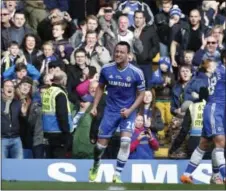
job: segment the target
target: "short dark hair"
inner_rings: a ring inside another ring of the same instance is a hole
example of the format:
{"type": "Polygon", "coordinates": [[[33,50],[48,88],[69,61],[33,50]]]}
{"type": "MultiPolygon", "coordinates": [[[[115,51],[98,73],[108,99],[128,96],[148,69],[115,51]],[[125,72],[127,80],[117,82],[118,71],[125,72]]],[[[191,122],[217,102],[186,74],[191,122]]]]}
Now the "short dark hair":
{"type": "Polygon", "coordinates": [[[25,12],[24,12],[21,10],[17,10],[14,15],[14,18],[16,14],[23,14],[25,17],[25,12]]]}
{"type": "Polygon", "coordinates": [[[87,54],[84,48],[80,48],[76,50],[75,49],[74,56],[75,58],[76,54],[80,52],[85,54],[86,55],[87,54]]]}
{"type": "Polygon", "coordinates": [[[88,35],[89,34],[96,34],[97,37],[97,32],[92,30],[88,30],[86,34],[86,38],[88,35]]]}
{"type": "Polygon", "coordinates": [[[35,49],[39,49],[40,47],[41,42],[40,38],[36,35],[32,33],[29,33],[25,35],[22,42],[21,47],[24,49],[26,49],[26,39],[29,37],[33,37],[35,40],[35,49]]]}
{"type": "Polygon", "coordinates": [[[105,3],[102,3],[104,4],[100,7],[109,7],[113,8],[113,1],[107,1],[109,2],[105,1],[105,3]]]}
{"type": "Polygon", "coordinates": [[[187,64],[183,64],[179,66],[179,72],[180,72],[182,68],[186,68],[190,70],[191,72],[192,70],[191,65],[187,64]]]}
{"type": "Polygon", "coordinates": [[[17,46],[19,48],[20,47],[19,43],[15,41],[11,41],[9,44],[8,48],[12,46],[17,46]]]}
{"type": "Polygon", "coordinates": [[[89,78],[93,78],[97,72],[96,67],[92,66],[89,66],[89,78]]]}
{"type": "Polygon", "coordinates": [[[125,41],[121,41],[117,43],[116,48],[118,45],[122,46],[126,46],[129,54],[130,52],[130,48],[131,50],[129,43],[125,41]]]}
{"type": "Polygon", "coordinates": [[[25,64],[21,62],[19,63],[17,63],[15,67],[15,71],[18,72],[24,69],[27,70],[27,68],[25,64]]]}
{"type": "Polygon", "coordinates": [[[136,10],[134,13],[134,18],[137,13],[142,13],[144,18],[145,18],[145,16],[144,11],[140,10],[136,10]]]}
{"type": "Polygon", "coordinates": [[[198,12],[201,17],[201,13],[199,9],[192,9],[191,11],[190,9],[189,15],[190,17],[191,12],[195,12],[194,11],[198,12]]]}

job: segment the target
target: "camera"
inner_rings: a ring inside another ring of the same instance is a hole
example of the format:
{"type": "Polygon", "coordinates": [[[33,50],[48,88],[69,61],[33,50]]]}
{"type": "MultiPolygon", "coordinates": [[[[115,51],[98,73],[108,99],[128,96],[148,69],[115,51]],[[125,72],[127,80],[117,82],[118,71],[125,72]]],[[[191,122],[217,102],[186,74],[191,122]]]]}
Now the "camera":
{"type": "Polygon", "coordinates": [[[112,9],[104,9],[104,13],[112,13],[112,9]]]}

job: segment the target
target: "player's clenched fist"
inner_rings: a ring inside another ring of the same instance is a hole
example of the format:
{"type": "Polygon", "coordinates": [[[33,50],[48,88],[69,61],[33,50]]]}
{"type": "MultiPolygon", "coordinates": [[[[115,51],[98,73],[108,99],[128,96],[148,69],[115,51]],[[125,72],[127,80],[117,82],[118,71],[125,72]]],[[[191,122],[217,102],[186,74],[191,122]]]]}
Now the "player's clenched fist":
{"type": "Polygon", "coordinates": [[[97,114],[97,108],[95,107],[96,108],[92,108],[90,112],[92,114],[90,115],[96,116],[97,114]]]}
{"type": "Polygon", "coordinates": [[[120,113],[122,117],[127,118],[128,118],[131,113],[131,110],[126,108],[122,108],[124,109],[121,109],[120,113]]]}

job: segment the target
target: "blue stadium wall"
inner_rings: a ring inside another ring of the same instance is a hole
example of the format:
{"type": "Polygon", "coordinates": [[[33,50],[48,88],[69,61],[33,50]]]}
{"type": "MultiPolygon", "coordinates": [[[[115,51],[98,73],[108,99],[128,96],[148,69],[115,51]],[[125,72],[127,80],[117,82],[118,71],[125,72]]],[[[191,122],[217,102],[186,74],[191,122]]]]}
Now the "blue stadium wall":
{"type": "MultiPolygon", "coordinates": [[[[13,159],[3,159],[2,162],[2,180],[34,181],[52,181],[75,182],[88,182],[88,172],[92,165],[92,160],[56,160],[42,159],[44,160],[28,159],[19,160],[13,159]]],[[[188,162],[187,160],[129,160],[122,174],[122,182],[145,183],[180,183],[179,178],[182,174],[187,166],[188,162]]],[[[210,161],[203,161],[193,174],[193,177],[196,183],[208,184],[211,177],[212,170],[210,161]]],[[[100,167],[96,181],[99,182],[111,182],[116,162],[115,160],[103,160],[100,167]]]]}

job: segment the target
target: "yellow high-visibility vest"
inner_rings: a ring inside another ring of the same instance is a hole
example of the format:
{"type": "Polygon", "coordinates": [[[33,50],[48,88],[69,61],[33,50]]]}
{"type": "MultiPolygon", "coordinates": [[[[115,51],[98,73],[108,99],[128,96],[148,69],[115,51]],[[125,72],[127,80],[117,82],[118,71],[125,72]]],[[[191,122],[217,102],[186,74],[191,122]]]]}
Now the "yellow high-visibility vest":
{"type": "Polygon", "coordinates": [[[64,94],[67,100],[68,117],[70,129],[71,132],[72,128],[72,119],[70,105],[67,94],[60,88],[58,87],[52,86],[49,88],[44,90],[41,95],[42,101],[42,108],[43,124],[43,128],[44,132],[61,132],[61,130],[60,130],[56,116],[56,96],[62,93],[64,94]]]}
{"type": "Polygon", "coordinates": [[[201,134],[203,126],[203,111],[206,104],[206,101],[203,100],[202,102],[192,103],[189,107],[192,123],[191,122],[191,127],[190,136],[201,136],[201,134]]]}

